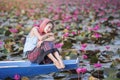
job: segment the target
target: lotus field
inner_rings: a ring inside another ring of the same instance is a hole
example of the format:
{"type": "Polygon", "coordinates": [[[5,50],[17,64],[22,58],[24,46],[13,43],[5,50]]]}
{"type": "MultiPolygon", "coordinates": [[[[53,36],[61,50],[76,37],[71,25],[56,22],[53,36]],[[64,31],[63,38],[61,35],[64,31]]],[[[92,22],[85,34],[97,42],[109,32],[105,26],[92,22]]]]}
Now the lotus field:
{"type": "Polygon", "coordinates": [[[119,80],[120,78],[120,0],[0,0],[0,59],[1,61],[8,60],[22,60],[24,55],[23,51],[24,41],[25,38],[30,30],[35,24],[36,21],[41,19],[42,18],[48,18],[52,19],[55,25],[54,32],[56,40],[55,39],[56,46],[59,50],[61,55],[62,55],[63,59],[76,59],[78,64],[78,68],[75,70],[78,75],[77,79],[86,80],[119,80]],[[85,79],[86,75],[88,76],[88,74],[90,74],[88,78],[89,79],[85,79]]]}

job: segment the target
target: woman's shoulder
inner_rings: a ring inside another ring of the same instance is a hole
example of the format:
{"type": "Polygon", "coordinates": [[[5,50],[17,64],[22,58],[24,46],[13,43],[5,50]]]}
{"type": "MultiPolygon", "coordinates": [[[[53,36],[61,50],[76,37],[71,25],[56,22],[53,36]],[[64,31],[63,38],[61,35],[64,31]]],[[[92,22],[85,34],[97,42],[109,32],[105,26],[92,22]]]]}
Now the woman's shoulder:
{"type": "Polygon", "coordinates": [[[34,32],[38,31],[38,27],[34,27],[30,30],[33,32],[34,32]]]}
{"type": "Polygon", "coordinates": [[[38,28],[37,27],[33,27],[30,32],[29,31],[28,37],[32,37],[36,35],[33,34],[36,32],[38,32],[38,28]]]}
{"type": "Polygon", "coordinates": [[[33,27],[32,30],[38,30],[38,27],[33,27]]]}

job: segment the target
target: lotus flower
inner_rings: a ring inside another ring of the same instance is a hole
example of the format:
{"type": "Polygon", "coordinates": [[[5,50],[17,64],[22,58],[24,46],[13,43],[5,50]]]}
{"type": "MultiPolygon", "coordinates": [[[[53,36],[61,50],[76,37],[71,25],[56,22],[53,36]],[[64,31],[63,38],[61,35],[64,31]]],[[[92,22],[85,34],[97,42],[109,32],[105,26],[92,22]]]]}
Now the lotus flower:
{"type": "Polygon", "coordinates": [[[72,16],[70,15],[66,15],[64,19],[65,22],[67,22],[71,21],[72,16]]]}
{"type": "Polygon", "coordinates": [[[88,27],[88,29],[89,31],[93,31],[93,28],[88,27]]]}
{"type": "Polygon", "coordinates": [[[74,35],[78,34],[74,31],[71,33],[74,35]]]}
{"type": "Polygon", "coordinates": [[[79,10],[77,8],[74,12],[74,15],[78,15],[79,14],[79,10]]]}
{"type": "Polygon", "coordinates": [[[19,31],[17,30],[18,29],[12,28],[8,30],[12,33],[17,33],[19,31]]]}
{"type": "Polygon", "coordinates": [[[76,22],[78,19],[78,15],[73,15],[73,18],[76,22]]]}
{"type": "Polygon", "coordinates": [[[98,63],[94,64],[94,67],[97,68],[101,68],[102,66],[102,64],[98,63]]]}
{"type": "Polygon", "coordinates": [[[101,37],[101,35],[97,33],[93,33],[95,34],[93,35],[96,39],[97,38],[101,37]]]}
{"type": "Polygon", "coordinates": [[[106,46],[107,51],[109,48],[110,50],[110,46],[106,46]]]}
{"type": "Polygon", "coordinates": [[[61,48],[63,45],[63,43],[58,43],[54,46],[57,48],[61,48]]]}
{"type": "Polygon", "coordinates": [[[69,33],[67,32],[62,36],[64,37],[68,37],[69,35],[69,33]]]}
{"type": "Polygon", "coordinates": [[[19,74],[15,74],[14,77],[15,80],[20,80],[20,75],[19,74]]]}
{"type": "Polygon", "coordinates": [[[85,51],[85,49],[87,46],[86,42],[85,44],[82,44],[81,49],[83,51],[85,51]]]}
{"type": "Polygon", "coordinates": [[[107,21],[109,19],[107,18],[101,18],[100,21],[101,22],[107,21]]]}
{"type": "Polygon", "coordinates": [[[62,9],[60,7],[56,9],[55,12],[57,13],[61,13],[62,11],[62,9]]]}
{"type": "Polygon", "coordinates": [[[85,44],[82,44],[83,49],[84,48],[88,47],[87,46],[86,42],[85,44]]]}
{"type": "Polygon", "coordinates": [[[66,26],[66,29],[69,30],[70,28],[70,26],[66,26]]]}
{"type": "Polygon", "coordinates": [[[81,47],[81,51],[83,51],[84,53],[85,49],[86,48],[81,47]]]}
{"type": "Polygon", "coordinates": [[[85,68],[77,68],[76,71],[78,74],[83,73],[84,73],[88,70],[85,68]]]}
{"type": "Polygon", "coordinates": [[[96,31],[100,29],[100,27],[101,26],[97,25],[92,29],[96,31]]]}
{"type": "Polygon", "coordinates": [[[55,20],[59,19],[59,15],[56,15],[52,18],[55,20]]]}
{"type": "Polygon", "coordinates": [[[83,59],[87,59],[88,57],[88,56],[84,54],[82,55],[83,59]]]}
{"type": "Polygon", "coordinates": [[[97,15],[100,16],[104,16],[106,14],[103,12],[101,12],[97,15]]]}
{"type": "Polygon", "coordinates": [[[53,10],[53,6],[51,6],[48,8],[48,12],[52,12],[53,10]]]}
{"type": "Polygon", "coordinates": [[[3,43],[0,39],[0,47],[2,47],[3,43]]]}
{"type": "Polygon", "coordinates": [[[117,23],[117,26],[120,27],[120,23],[117,23]]]}

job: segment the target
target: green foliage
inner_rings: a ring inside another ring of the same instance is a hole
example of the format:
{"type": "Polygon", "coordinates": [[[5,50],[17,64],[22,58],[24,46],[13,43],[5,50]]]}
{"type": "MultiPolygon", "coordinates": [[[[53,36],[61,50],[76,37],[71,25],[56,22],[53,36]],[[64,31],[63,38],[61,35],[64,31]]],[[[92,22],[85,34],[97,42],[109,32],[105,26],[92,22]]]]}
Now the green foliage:
{"type": "Polygon", "coordinates": [[[64,45],[61,47],[64,49],[69,49],[73,46],[72,45],[71,41],[64,41],[64,45]]]}
{"type": "Polygon", "coordinates": [[[97,63],[98,62],[98,58],[97,57],[93,55],[93,56],[90,57],[90,63],[97,63]]]}
{"type": "Polygon", "coordinates": [[[10,36],[11,32],[8,30],[5,31],[5,36],[10,36]]]}
{"type": "Polygon", "coordinates": [[[120,80],[119,78],[107,77],[109,78],[103,79],[104,80],[120,80]]]}

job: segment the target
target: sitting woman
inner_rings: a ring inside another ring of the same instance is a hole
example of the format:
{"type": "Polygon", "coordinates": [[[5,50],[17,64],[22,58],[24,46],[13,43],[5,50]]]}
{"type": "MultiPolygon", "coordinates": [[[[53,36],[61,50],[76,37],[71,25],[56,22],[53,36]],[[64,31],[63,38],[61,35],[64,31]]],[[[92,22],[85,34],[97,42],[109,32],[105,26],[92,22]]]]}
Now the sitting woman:
{"type": "Polygon", "coordinates": [[[33,63],[44,64],[53,62],[58,69],[62,69],[65,68],[65,67],[62,60],[58,50],[55,46],[54,41],[55,40],[54,35],[52,32],[52,30],[54,26],[53,22],[49,19],[45,19],[41,20],[37,26],[33,27],[26,38],[25,44],[24,47],[24,53],[26,53],[28,59],[33,63]]]}

